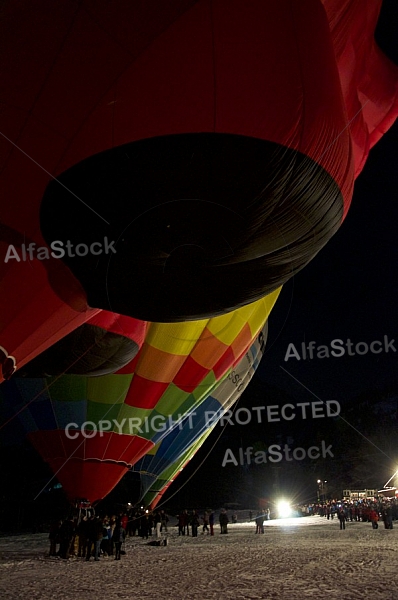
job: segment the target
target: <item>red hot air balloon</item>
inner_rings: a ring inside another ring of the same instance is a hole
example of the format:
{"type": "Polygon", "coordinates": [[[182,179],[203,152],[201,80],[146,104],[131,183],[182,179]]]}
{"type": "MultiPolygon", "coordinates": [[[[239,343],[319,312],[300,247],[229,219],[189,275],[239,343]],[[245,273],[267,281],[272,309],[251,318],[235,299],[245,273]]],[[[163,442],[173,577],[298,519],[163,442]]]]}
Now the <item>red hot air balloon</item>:
{"type": "Polygon", "coordinates": [[[276,289],[311,260],[340,226],[350,204],[355,174],[361,170],[370,147],[395,119],[397,70],[375,47],[373,37],[381,2],[374,0],[313,0],[265,2],[261,0],[151,0],[145,3],[84,0],[80,2],[42,0],[33,6],[8,1],[3,10],[1,81],[3,85],[1,123],[0,188],[2,207],[0,215],[1,353],[5,376],[9,376],[14,357],[20,367],[92,316],[91,306],[149,321],[172,322],[209,317],[248,304],[276,289]]]}

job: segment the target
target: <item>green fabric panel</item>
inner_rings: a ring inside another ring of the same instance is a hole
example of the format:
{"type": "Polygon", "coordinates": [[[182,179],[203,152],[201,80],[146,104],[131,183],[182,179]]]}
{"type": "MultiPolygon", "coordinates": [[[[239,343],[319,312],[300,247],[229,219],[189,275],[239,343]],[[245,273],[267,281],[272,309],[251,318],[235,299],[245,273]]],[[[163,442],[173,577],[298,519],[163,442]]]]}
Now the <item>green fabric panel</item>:
{"type": "Polygon", "coordinates": [[[156,480],[153,484],[150,489],[145,495],[141,501],[144,506],[149,506],[163,488],[167,485],[168,481],[162,480],[156,480]]]}
{"type": "Polygon", "coordinates": [[[158,439],[159,435],[163,436],[170,430],[170,426],[173,425],[173,415],[164,415],[160,413],[155,409],[153,409],[150,414],[147,421],[144,424],[145,433],[144,434],[145,438],[148,434],[148,439],[158,439]]]}
{"type": "MultiPolygon", "coordinates": [[[[150,441],[152,434],[150,431],[145,431],[146,427],[146,419],[150,417],[153,411],[150,409],[137,408],[126,404],[118,405],[118,412],[116,418],[121,431],[125,434],[130,435],[138,435],[150,441]]],[[[120,431],[116,427],[114,431],[120,431]]]]}
{"type": "Polygon", "coordinates": [[[125,399],[131,383],[132,377],[131,373],[124,375],[107,375],[100,377],[92,377],[88,378],[87,400],[99,403],[110,404],[122,404],[125,399]]]}
{"type": "Polygon", "coordinates": [[[87,378],[83,376],[65,375],[66,376],[43,379],[43,385],[47,381],[49,392],[51,399],[66,402],[82,401],[87,399],[87,378]]]}
{"type": "MultiPolygon", "coordinates": [[[[95,422],[97,424],[101,421],[111,421],[114,419],[119,423],[119,416],[120,408],[119,404],[111,405],[92,401],[87,403],[87,420],[95,422]]],[[[110,431],[119,431],[113,422],[110,431]]]]}
{"type": "Polygon", "coordinates": [[[131,406],[127,404],[118,405],[119,414],[118,415],[119,420],[127,419],[136,419],[135,420],[132,424],[133,426],[144,422],[145,419],[150,416],[153,411],[152,409],[147,409],[136,407],[131,406]],[[139,418],[139,422],[135,421],[139,418]]]}
{"type": "Polygon", "coordinates": [[[183,403],[179,406],[178,410],[173,416],[173,417],[176,421],[181,416],[183,416],[189,413],[193,408],[196,404],[196,400],[193,394],[189,394],[189,395],[183,403]]]}
{"type": "Polygon", "coordinates": [[[110,420],[115,419],[118,425],[113,426],[112,431],[119,432],[129,435],[138,435],[144,439],[151,440],[160,433],[167,432],[170,426],[170,418],[163,415],[152,409],[142,409],[123,404],[122,406],[117,405],[106,414],[105,405],[98,403],[89,403],[88,420],[108,419],[110,420]]]}
{"type": "Polygon", "coordinates": [[[173,383],[171,382],[159,400],[156,405],[156,411],[160,414],[162,414],[167,417],[170,415],[176,414],[179,412],[179,408],[190,395],[190,393],[182,390],[173,383]]]}

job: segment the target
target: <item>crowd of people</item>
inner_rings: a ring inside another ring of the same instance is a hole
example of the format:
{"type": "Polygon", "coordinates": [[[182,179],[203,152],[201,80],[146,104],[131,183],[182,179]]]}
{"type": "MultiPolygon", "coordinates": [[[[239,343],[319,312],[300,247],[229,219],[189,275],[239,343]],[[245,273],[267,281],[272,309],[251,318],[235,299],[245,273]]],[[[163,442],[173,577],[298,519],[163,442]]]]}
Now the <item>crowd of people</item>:
{"type": "MultiPolygon", "coordinates": [[[[398,520],[398,498],[386,498],[381,497],[358,501],[336,500],[306,505],[296,505],[292,511],[293,516],[305,516],[316,515],[324,517],[328,520],[336,520],[340,525],[340,529],[346,529],[346,522],[367,522],[371,524],[373,529],[378,529],[379,525],[379,521],[383,521],[385,529],[393,529],[393,525],[394,521],[398,520]]],[[[252,511],[249,511],[249,521],[255,523],[255,534],[265,533],[264,522],[273,518],[270,507],[259,511],[254,515],[252,511]]]]}
{"type": "Polygon", "coordinates": [[[99,560],[101,556],[114,556],[116,560],[120,560],[124,551],[122,547],[127,536],[140,536],[144,539],[149,539],[153,532],[159,539],[162,531],[167,532],[168,516],[164,510],[152,512],[142,510],[138,511],[127,511],[118,515],[107,516],[83,515],[79,518],[71,516],[64,520],[56,521],[51,525],[49,534],[50,546],[50,556],[58,556],[65,559],[74,556],[84,558],[88,562],[93,555],[95,561],[99,560]]]}
{"type": "MultiPolygon", "coordinates": [[[[89,561],[93,556],[95,561],[99,561],[101,556],[110,556],[119,561],[124,552],[122,548],[126,538],[136,536],[148,541],[152,545],[167,545],[167,540],[164,536],[168,531],[169,516],[164,510],[132,509],[118,515],[92,516],[83,515],[79,518],[71,516],[64,520],[60,520],[53,523],[50,528],[49,538],[50,544],[50,556],[57,556],[67,559],[73,556],[89,561]]],[[[205,510],[201,515],[197,510],[183,510],[176,516],[178,531],[178,535],[197,537],[200,529],[202,534],[214,536],[214,526],[215,516],[213,510],[205,510]]],[[[219,516],[221,533],[227,534],[229,520],[226,510],[222,509],[219,516]]]]}
{"type": "MultiPolygon", "coordinates": [[[[152,545],[167,545],[167,534],[169,526],[169,517],[165,510],[152,511],[141,508],[128,510],[117,515],[70,517],[62,521],[54,522],[51,526],[49,535],[50,547],[50,556],[58,556],[65,559],[75,556],[89,561],[92,556],[96,562],[103,556],[113,557],[119,561],[124,552],[123,547],[126,537],[140,537],[152,545]]],[[[338,501],[330,501],[316,504],[301,510],[302,516],[315,514],[330,520],[336,519],[340,525],[340,529],[345,529],[347,522],[361,521],[370,523],[373,529],[378,529],[380,520],[386,529],[393,529],[393,523],[398,520],[398,498],[380,498],[360,502],[338,501]]],[[[204,535],[214,536],[215,514],[213,510],[205,510],[200,513],[196,510],[190,511],[183,509],[176,516],[176,524],[179,536],[188,536],[197,537],[199,532],[204,535]]],[[[270,509],[258,511],[255,516],[249,510],[249,520],[255,523],[255,533],[264,533],[264,521],[271,518],[270,509]]],[[[230,521],[226,509],[221,509],[218,518],[221,534],[227,534],[230,521]]],[[[231,522],[236,522],[237,518],[234,514],[231,522]]]]}
{"type": "Polygon", "coordinates": [[[398,519],[398,499],[394,498],[379,498],[377,499],[372,499],[356,502],[332,501],[314,506],[314,513],[333,521],[336,516],[340,523],[340,529],[345,529],[346,522],[360,521],[372,523],[372,529],[378,529],[378,524],[381,519],[385,529],[393,529],[393,522],[398,519]]]}
{"type": "Polygon", "coordinates": [[[70,517],[53,523],[50,528],[49,538],[50,542],[50,556],[58,556],[65,559],[75,556],[83,558],[88,562],[92,556],[96,562],[100,559],[100,555],[110,556],[114,556],[115,560],[120,560],[122,552],[122,545],[126,536],[126,524],[125,520],[122,516],[116,517],[117,516],[101,518],[93,515],[91,517],[83,516],[79,522],[77,518],[70,517]]]}

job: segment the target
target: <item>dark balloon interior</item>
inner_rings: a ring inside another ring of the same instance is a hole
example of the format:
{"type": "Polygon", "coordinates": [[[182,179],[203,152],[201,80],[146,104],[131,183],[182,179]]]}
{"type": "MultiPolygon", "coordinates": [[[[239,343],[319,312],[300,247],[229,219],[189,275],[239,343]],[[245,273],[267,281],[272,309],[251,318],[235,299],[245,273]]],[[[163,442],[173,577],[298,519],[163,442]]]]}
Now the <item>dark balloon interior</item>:
{"type": "Polygon", "coordinates": [[[87,159],[69,169],[47,187],[41,206],[41,228],[48,245],[57,240],[71,243],[71,250],[62,259],[85,289],[90,305],[148,321],[171,322],[209,317],[229,311],[254,301],[273,291],[308,263],[340,226],[344,202],[337,184],[321,166],[299,152],[268,141],[236,135],[201,133],[163,136],[135,142],[108,150],[87,159]],[[72,256],[75,247],[80,254],[72,256]]]}
{"type": "Polygon", "coordinates": [[[90,376],[98,376],[113,373],[120,369],[130,362],[138,352],[139,348],[136,342],[128,337],[108,331],[100,327],[86,323],[69,334],[17,371],[16,376],[21,377],[43,377],[70,374],[90,376]]]}

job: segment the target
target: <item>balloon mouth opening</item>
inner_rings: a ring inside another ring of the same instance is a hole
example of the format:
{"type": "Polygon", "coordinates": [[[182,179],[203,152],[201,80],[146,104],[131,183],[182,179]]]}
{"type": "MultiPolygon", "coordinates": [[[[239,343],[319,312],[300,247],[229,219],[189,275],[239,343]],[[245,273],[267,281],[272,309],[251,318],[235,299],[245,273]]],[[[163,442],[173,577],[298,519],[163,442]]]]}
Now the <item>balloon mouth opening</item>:
{"type": "MultiPolygon", "coordinates": [[[[169,135],[134,141],[99,153],[73,166],[49,183],[42,200],[40,215],[41,232],[48,245],[63,243],[61,259],[85,291],[90,306],[152,322],[172,322],[201,319],[226,313],[264,297],[282,285],[311,259],[340,225],[343,208],[342,196],[337,184],[325,170],[304,154],[274,142],[240,135],[205,132],[169,135]]],[[[56,272],[50,272],[49,280],[55,292],[60,294],[62,272],[55,281],[56,272]]]]}
{"type": "Polygon", "coordinates": [[[194,244],[181,244],[171,251],[164,265],[164,272],[171,270],[188,270],[186,271],[198,270],[207,264],[209,260],[208,251],[204,247],[194,244]]]}

